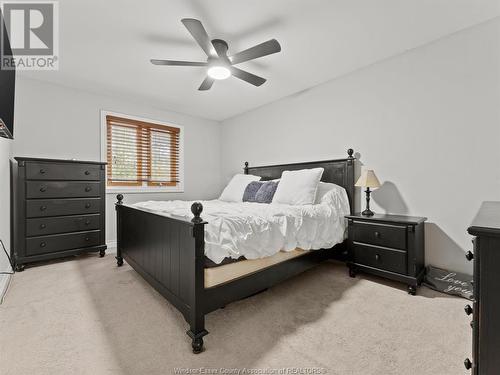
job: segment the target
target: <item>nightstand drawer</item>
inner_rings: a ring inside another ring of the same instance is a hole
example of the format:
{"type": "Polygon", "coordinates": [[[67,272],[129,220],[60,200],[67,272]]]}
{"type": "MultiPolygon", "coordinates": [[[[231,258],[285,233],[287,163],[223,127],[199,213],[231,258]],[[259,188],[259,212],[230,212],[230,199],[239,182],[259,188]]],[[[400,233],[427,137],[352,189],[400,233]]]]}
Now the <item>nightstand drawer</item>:
{"type": "Polygon", "coordinates": [[[353,222],[353,239],[355,242],[359,242],[393,248],[400,249],[407,249],[406,232],[406,227],[394,225],[376,223],[367,223],[356,221],[353,222]]]}
{"type": "Polygon", "coordinates": [[[354,247],[354,262],[360,264],[372,267],[379,269],[402,274],[407,274],[407,255],[406,251],[402,251],[394,250],[378,247],[356,244],[354,247]]]}

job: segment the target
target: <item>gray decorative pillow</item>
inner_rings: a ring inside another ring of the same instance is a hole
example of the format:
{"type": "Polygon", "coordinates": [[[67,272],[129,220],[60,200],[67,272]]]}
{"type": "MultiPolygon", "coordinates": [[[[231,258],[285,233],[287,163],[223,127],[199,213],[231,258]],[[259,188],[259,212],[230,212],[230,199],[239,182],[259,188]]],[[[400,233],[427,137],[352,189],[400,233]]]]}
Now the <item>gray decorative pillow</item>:
{"type": "Polygon", "coordinates": [[[269,181],[267,182],[261,183],[262,185],[255,195],[255,201],[259,203],[266,203],[268,204],[272,202],[275,193],[279,183],[279,181],[269,181]]]}
{"type": "Polygon", "coordinates": [[[259,190],[264,183],[258,181],[254,181],[249,183],[245,189],[243,196],[243,202],[256,202],[256,195],[259,190]]]}

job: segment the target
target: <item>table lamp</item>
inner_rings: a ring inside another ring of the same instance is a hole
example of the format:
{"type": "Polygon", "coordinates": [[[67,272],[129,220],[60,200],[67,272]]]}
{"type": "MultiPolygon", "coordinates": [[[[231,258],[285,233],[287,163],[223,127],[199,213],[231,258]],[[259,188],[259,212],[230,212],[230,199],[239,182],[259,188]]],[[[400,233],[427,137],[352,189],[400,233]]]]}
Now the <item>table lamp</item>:
{"type": "Polygon", "coordinates": [[[355,185],[355,186],[360,187],[366,187],[366,209],[361,214],[365,216],[371,216],[375,213],[371,211],[369,206],[370,200],[370,196],[371,192],[370,188],[377,188],[381,186],[380,183],[373,170],[364,170],[355,185]]]}

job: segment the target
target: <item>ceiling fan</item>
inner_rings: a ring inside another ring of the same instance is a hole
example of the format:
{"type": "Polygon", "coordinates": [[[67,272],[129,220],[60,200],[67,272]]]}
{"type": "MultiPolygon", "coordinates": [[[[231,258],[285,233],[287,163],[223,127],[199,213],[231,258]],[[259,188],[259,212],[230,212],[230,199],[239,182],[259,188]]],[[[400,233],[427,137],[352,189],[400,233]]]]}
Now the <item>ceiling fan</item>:
{"type": "Polygon", "coordinates": [[[227,55],[228,47],[227,42],[221,39],[215,39],[211,40],[201,22],[196,19],[186,18],[181,21],[199,45],[207,55],[207,62],[201,62],[151,59],[151,63],[155,65],[186,66],[207,67],[207,76],[197,90],[209,90],[212,86],[215,80],[221,80],[229,78],[231,75],[255,86],[259,86],[266,82],[266,79],[235,67],[234,65],[282,51],[279,43],[276,39],[272,39],[230,56],[227,55]]]}

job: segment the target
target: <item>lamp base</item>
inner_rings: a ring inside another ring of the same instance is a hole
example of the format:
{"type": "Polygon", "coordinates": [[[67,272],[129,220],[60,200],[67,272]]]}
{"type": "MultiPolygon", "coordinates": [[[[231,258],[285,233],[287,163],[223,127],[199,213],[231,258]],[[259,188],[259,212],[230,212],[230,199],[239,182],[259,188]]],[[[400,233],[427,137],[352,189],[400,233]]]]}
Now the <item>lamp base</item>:
{"type": "Polygon", "coordinates": [[[374,212],[369,209],[367,209],[365,210],[361,213],[363,216],[373,216],[374,214],[374,212]]]}

